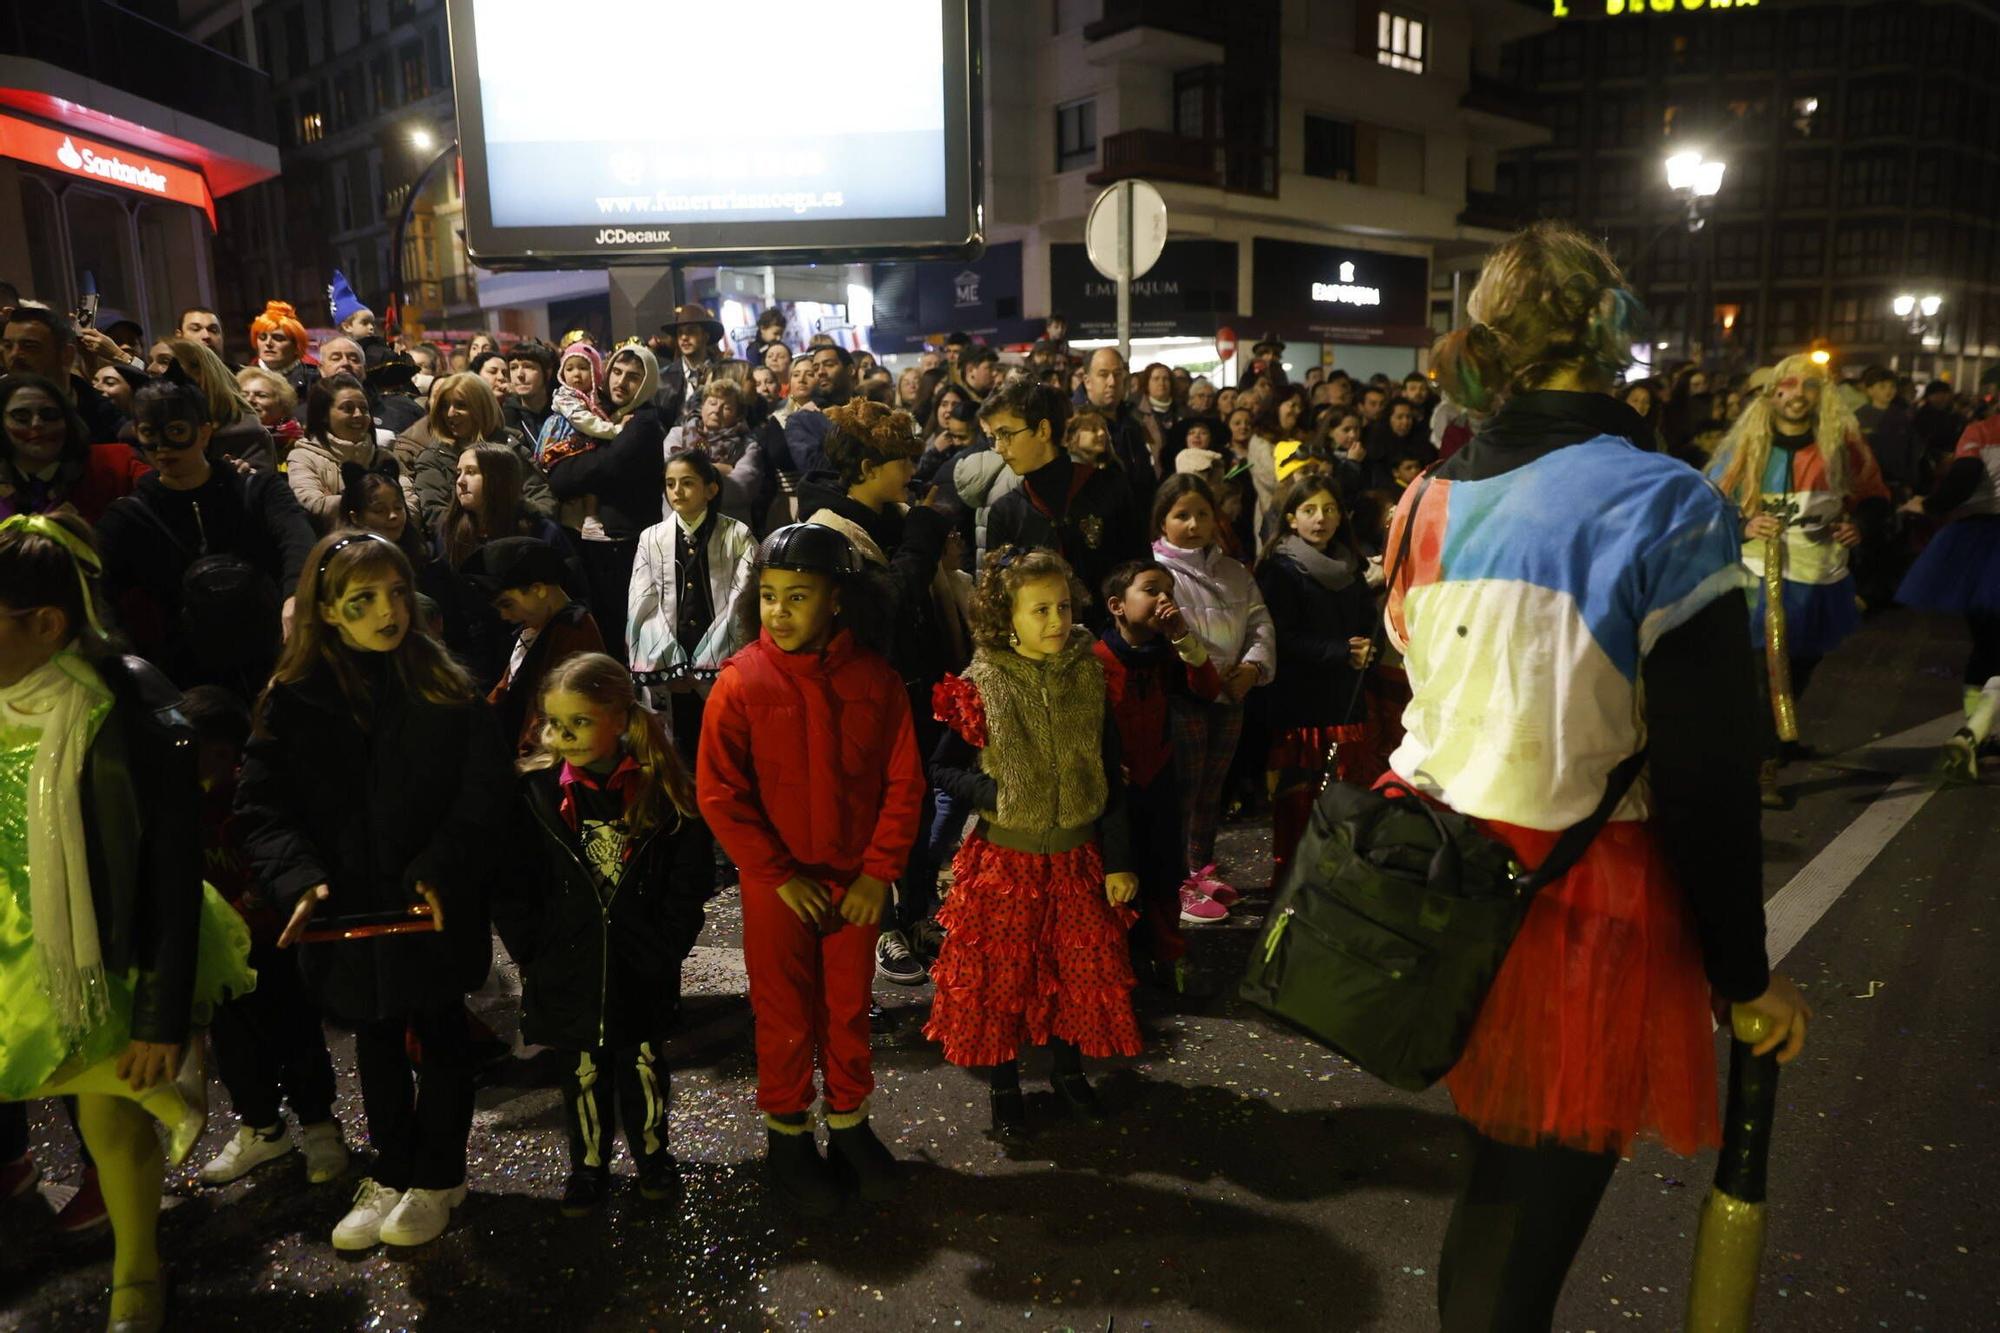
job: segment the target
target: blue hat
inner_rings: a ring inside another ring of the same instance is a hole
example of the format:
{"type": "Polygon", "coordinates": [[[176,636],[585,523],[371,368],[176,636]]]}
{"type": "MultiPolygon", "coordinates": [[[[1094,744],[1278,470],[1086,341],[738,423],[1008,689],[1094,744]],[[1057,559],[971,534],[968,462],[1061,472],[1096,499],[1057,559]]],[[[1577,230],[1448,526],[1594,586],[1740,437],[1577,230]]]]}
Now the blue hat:
{"type": "Polygon", "coordinates": [[[356,296],[344,274],[335,268],[332,281],[327,290],[332,321],[337,328],[354,314],[370,308],[356,296]]]}

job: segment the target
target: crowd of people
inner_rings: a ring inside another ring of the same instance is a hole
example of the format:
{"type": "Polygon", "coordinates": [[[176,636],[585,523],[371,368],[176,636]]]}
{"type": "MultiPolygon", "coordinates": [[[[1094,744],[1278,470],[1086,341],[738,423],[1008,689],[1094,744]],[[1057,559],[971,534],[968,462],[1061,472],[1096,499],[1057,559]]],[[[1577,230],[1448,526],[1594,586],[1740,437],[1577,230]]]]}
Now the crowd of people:
{"type": "Polygon", "coordinates": [[[1951,386],[1931,385],[1913,413],[1888,371],[1845,386],[1807,356],[1713,389],[1698,368],[1627,382],[1636,307],[1609,258],[1577,233],[1545,223],[1499,250],[1429,376],[1291,375],[1268,338],[1232,385],[1069,345],[1060,319],[1020,355],[952,335],[899,373],[767,310],[739,357],[706,307],[682,305],[656,337],[397,346],[339,279],[319,345],[280,300],[254,319],[239,369],[214,311],[188,310],[164,337],[83,327],[32,299],[9,302],[0,396],[0,810],[1,923],[0,990],[37,999],[0,1017],[0,1196],[34,1183],[23,1101],[62,1096],[85,1146],[86,1176],[58,1225],[114,1229],[113,1327],[156,1327],[163,1293],[154,1234],[163,1165],[191,1153],[205,1123],[204,1033],[238,1125],[198,1178],[223,1185],[296,1150],[315,1183],[349,1170],[324,1022],[350,1029],[374,1162],[330,1238],[341,1251],[432,1240],[464,1198],[475,1067],[496,1040],[464,1008],[502,945],[523,973],[522,1040],[562,1051],[569,1217],[603,1208],[620,1125],[644,1200],[679,1195],[665,1112],[679,973],[720,886],[738,884],[771,1188],[809,1218],[895,1194],[897,1163],[871,1129],[871,983],[933,986],[927,1032],[948,1062],[986,1071],[995,1136],[1031,1134],[1020,1059],[1045,1044],[1058,1107],[1089,1122],[1105,1116],[1083,1062],[1140,1052],[1133,988],[1190,989],[1189,939],[1288,868],[1323,783],[1401,784],[1485,821],[1531,861],[1647,737],[1652,780],[1545,900],[1596,926],[1567,935],[1538,904],[1449,1083],[1481,1146],[1449,1235],[1441,1307],[1451,1328],[1549,1308],[1619,1152],[1644,1133],[1687,1151],[1716,1139],[1708,993],[1766,1008],[1795,1054],[1805,1007],[1764,965],[1756,801],[1783,802],[1773,710],[1748,679],[1766,627],[1764,560],[1778,555],[1795,694],[1870,606],[1897,600],[1968,617],[1967,721],[1947,759],[1972,778],[2000,696],[2000,426],[1954,417],[1951,386]],[[1223,820],[1269,818],[1271,864],[1222,864],[1223,820]],[[1384,558],[1408,524],[1426,534],[1405,567],[1384,558]],[[1558,972],[1571,1022],[1537,1023],[1558,972]]]}

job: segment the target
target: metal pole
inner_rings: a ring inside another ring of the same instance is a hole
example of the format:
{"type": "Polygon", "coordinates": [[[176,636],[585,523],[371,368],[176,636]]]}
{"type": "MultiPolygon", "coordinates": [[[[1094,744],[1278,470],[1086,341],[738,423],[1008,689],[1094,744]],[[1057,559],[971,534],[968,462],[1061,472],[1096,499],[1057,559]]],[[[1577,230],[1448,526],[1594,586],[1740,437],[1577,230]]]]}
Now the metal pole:
{"type": "Polygon", "coordinates": [[[404,301],[404,283],[403,258],[405,236],[418,199],[426,188],[435,172],[458,149],[458,141],[454,138],[428,163],[411,186],[393,232],[390,256],[390,291],[396,303],[398,332],[403,321],[404,301]]]}
{"type": "Polygon", "coordinates": [[[1131,365],[1130,336],[1130,298],[1133,264],[1133,201],[1135,192],[1129,182],[1120,182],[1117,202],[1119,233],[1119,274],[1117,284],[1117,325],[1120,354],[1128,373],[1131,365]]]}

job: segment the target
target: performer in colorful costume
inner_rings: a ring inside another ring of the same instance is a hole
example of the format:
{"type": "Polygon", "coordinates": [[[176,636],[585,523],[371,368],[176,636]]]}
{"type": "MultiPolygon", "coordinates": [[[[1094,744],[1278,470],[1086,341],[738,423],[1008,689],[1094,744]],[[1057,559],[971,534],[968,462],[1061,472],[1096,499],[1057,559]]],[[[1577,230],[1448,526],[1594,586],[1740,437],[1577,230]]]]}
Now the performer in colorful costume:
{"type": "MultiPolygon", "coordinates": [[[[1758,581],[1751,590],[1749,623],[1752,643],[1763,650],[1771,620],[1766,604],[1766,543],[1777,536],[1782,554],[1782,625],[1792,700],[1803,695],[1819,662],[1860,625],[1860,611],[1855,582],[1849,571],[1851,549],[1861,543],[1864,529],[1886,519],[1891,495],[1851,410],[1828,384],[1825,370],[1801,354],[1779,362],[1768,391],[1746,407],[1716,452],[1707,472],[1741,514],[1742,560],[1758,581]]],[[[1760,772],[1760,795],[1767,808],[1782,808],[1787,802],[1775,783],[1784,754],[1770,708],[1763,713],[1767,748],[1760,772]]],[[[1758,673],[1769,689],[1771,672],[1758,673]]]]}
{"type": "Polygon", "coordinates": [[[1966,724],[1947,741],[1941,769],[1948,778],[1970,782],[1978,778],[1977,752],[1992,731],[2000,699],[2000,416],[1990,416],[1969,426],[1960,438],[1953,457],[1929,495],[1911,499],[1905,511],[1951,519],[1912,564],[1897,593],[1897,602],[1924,609],[1964,615],[1972,644],[1964,676],[1966,724]]]}

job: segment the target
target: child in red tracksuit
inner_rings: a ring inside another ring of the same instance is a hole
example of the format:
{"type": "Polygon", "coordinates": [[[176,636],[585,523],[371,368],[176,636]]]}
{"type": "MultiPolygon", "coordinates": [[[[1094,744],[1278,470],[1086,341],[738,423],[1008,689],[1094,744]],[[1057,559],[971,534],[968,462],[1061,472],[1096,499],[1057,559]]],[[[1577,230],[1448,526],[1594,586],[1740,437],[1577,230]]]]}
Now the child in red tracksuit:
{"type": "Polygon", "coordinates": [[[873,1087],[868,1014],[879,922],[890,882],[900,876],[916,835],[926,785],[904,686],[886,659],[862,646],[840,612],[843,594],[863,612],[861,560],[846,537],[830,527],[808,523],[781,527],[762,543],[753,577],[761,635],[726,661],[706,706],[697,757],[697,799],[701,814],[740,871],[745,959],[756,1026],[760,1106],[768,1129],[768,1170],[774,1186],[807,1216],[828,1216],[838,1207],[844,1185],[872,1203],[894,1196],[896,1163],[868,1126],[868,1099],[873,1087]],[[824,1080],[829,1160],[821,1158],[807,1116],[815,1097],[815,1061],[824,1080]]]}
{"type": "Polygon", "coordinates": [[[1141,918],[1132,938],[1144,974],[1165,988],[1185,990],[1185,942],[1180,928],[1184,913],[1205,910],[1220,918],[1227,912],[1200,896],[1180,893],[1184,872],[1179,798],[1168,712],[1168,697],[1182,693],[1209,702],[1221,694],[1221,679],[1200,637],[1192,632],[1174,601],[1174,577],[1158,560],[1134,560],[1116,567],[1099,591],[1112,620],[1093,649],[1104,667],[1108,696],[1119,733],[1127,783],[1127,809],[1137,872],[1141,918]]]}

